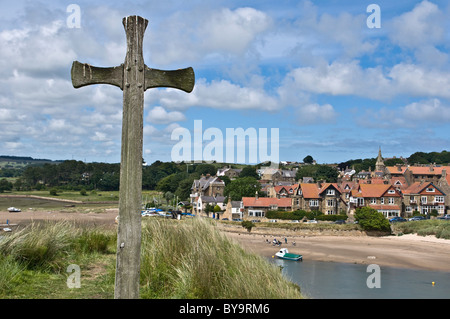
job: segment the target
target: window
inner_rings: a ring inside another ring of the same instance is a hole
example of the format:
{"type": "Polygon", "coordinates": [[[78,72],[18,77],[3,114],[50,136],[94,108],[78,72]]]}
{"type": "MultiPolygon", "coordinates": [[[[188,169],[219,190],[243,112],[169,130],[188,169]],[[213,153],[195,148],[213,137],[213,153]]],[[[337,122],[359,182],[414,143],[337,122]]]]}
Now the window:
{"type": "Polygon", "coordinates": [[[327,189],[326,195],[335,195],[335,190],[333,189],[327,189]]]}
{"type": "Polygon", "coordinates": [[[335,200],[331,199],[332,200],[327,200],[327,206],[330,207],[334,207],[335,205],[335,200]]]}
{"type": "Polygon", "coordinates": [[[359,198],[357,199],[358,205],[359,206],[364,206],[364,198],[359,198]]]}
{"type": "Polygon", "coordinates": [[[444,203],[444,196],[435,196],[435,202],[440,203],[444,203]]]}
{"type": "Polygon", "coordinates": [[[248,215],[254,217],[264,217],[264,215],[265,215],[263,211],[257,210],[249,210],[248,215]]]}
{"type": "Polygon", "coordinates": [[[376,198],[371,198],[370,203],[372,204],[376,204],[376,198]]]}
{"type": "Polygon", "coordinates": [[[395,190],[388,190],[388,194],[395,194],[395,190]]]}
{"type": "Polygon", "coordinates": [[[412,212],[412,207],[410,206],[406,206],[405,209],[406,212],[412,212]]]}
{"type": "Polygon", "coordinates": [[[422,196],[421,198],[421,202],[422,204],[426,204],[427,202],[427,197],[426,196],[422,196]]]}
{"type": "Polygon", "coordinates": [[[428,187],[426,190],[426,192],[435,192],[435,189],[431,187],[428,187]]]}
{"type": "Polygon", "coordinates": [[[384,198],[381,198],[380,201],[381,204],[384,204],[385,203],[384,198]]]}
{"type": "Polygon", "coordinates": [[[319,201],[317,200],[310,200],[309,203],[311,207],[315,206],[315,207],[319,206],[319,201]]]}
{"type": "Polygon", "coordinates": [[[395,204],[394,203],[394,198],[390,197],[392,198],[389,198],[389,202],[387,202],[391,205],[395,204]]]}

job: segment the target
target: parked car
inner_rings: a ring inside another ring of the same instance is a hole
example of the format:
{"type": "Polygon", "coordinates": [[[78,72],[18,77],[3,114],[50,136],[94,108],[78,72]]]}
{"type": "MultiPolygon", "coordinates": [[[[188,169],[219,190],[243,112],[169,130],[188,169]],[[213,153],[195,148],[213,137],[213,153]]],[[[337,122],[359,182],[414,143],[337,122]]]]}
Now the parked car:
{"type": "Polygon", "coordinates": [[[252,220],[250,221],[254,223],[261,222],[259,219],[253,219],[255,220],[252,220]]]}
{"type": "Polygon", "coordinates": [[[345,220],[337,220],[333,223],[338,224],[345,224],[346,223],[345,220]]]}
{"type": "Polygon", "coordinates": [[[309,220],[305,222],[308,224],[310,224],[315,223],[313,224],[319,223],[315,220],[309,220]]]}
{"type": "Polygon", "coordinates": [[[272,223],[274,223],[278,221],[276,219],[272,219],[268,221],[272,223]]]}
{"type": "Polygon", "coordinates": [[[406,219],[403,218],[399,216],[395,216],[397,217],[394,217],[390,219],[389,218],[389,222],[406,222],[406,219]]]}
{"type": "Polygon", "coordinates": [[[414,221],[425,220],[426,218],[422,216],[415,216],[413,217],[408,219],[408,221],[414,221]]]}
{"type": "Polygon", "coordinates": [[[230,219],[226,218],[222,218],[223,221],[228,221],[230,219]]]}
{"type": "Polygon", "coordinates": [[[450,220],[450,215],[446,214],[446,215],[439,217],[436,219],[446,220],[450,220]]]}
{"type": "Polygon", "coordinates": [[[243,220],[239,218],[237,219],[233,219],[233,221],[242,222],[243,220]]]}

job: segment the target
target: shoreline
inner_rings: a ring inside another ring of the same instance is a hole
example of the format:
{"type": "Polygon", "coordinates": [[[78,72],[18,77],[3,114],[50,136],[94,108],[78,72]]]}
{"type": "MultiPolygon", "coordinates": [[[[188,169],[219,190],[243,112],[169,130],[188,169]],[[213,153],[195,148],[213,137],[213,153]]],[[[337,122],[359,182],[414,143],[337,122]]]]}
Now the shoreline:
{"type": "Polygon", "coordinates": [[[295,234],[288,232],[283,234],[283,230],[277,229],[273,231],[276,235],[249,233],[241,227],[236,227],[232,229],[221,227],[221,231],[228,237],[238,243],[246,250],[264,257],[272,258],[279,248],[288,248],[289,252],[303,255],[304,260],[361,264],[376,264],[381,266],[422,270],[450,272],[450,240],[439,239],[434,236],[420,236],[413,234],[408,234],[400,236],[390,236],[374,237],[365,235],[357,236],[331,235],[303,236],[300,231],[295,234]],[[280,247],[271,245],[274,238],[282,242],[280,247]],[[288,241],[285,245],[285,236],[288,241]],[[291,244],[295,241],[296,245],[291,244]]]}
{"type": "MultiPolygon", "coordinates": [[[[377,264],[381,266],[425,270],[450,272],[450,240],[439,239],[434,236],[421,236],[410,234],[399,236],[389,236],[375,237],[369,236],[360,231],[325,233],[312,233],[300,230],[295,231],[277,228],[254,228],[250,233],[239,225],[227,225],[217,222],[217,229],[248,251],[264,257],[271,258],[280,248],[271,244],[274,237],[282,243],[281,247],[287,247],[290,252],[303,255],[303,260],[308,260],[362,264],[377,264]],[[285,245],[285,236],[288,240],[285,245]],[[294,240],[296,245],[291,245],[294,240]]],[[[10,224],[16,224],[12,231],[34,221],[43,221],[62,220],[75,221],[110,227],[116,227],[115,218],[118,214],[118,209],[104,209],[100,212],[96,210],[84,209],[80,211],[74,208],[66,210],[29,210],[17,213],[10,213],[6,211],[0,211],[0,225],[4,226],[8,218],[10,224]]]]}

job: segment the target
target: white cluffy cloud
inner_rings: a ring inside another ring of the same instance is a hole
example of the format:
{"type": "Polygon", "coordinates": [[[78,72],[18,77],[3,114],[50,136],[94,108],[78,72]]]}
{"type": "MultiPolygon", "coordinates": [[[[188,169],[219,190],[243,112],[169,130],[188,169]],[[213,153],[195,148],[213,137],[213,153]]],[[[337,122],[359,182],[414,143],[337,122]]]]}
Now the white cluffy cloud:
{"type": "Polygon", "coordinates": [[[183,121],[187,120],[186,119],[183,113],[177,111],[167,112],[164,108],[160,106],[156,106],[151,110],[148,113],[146,120],[151,123],[160,124],[166,124],[174,122],[183,121]]]}

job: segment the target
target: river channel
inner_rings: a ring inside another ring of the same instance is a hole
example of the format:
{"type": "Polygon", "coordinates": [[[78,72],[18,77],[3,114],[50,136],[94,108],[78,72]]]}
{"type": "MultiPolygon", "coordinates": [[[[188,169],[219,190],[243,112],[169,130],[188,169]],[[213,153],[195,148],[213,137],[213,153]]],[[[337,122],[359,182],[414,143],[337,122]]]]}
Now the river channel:
{"type": "Polygon", "coordinates": [[[376,270],[377,266],[372,268],[367,265],[304,260],[299,262],[275,259],[271,261],[282,268],[282,272],[287,278],[301,287],[302,294],[308,298],[317,299],[439,299],[450,299],[450,272],[429,271],[386,267],[381,266],[376,270]]]}

